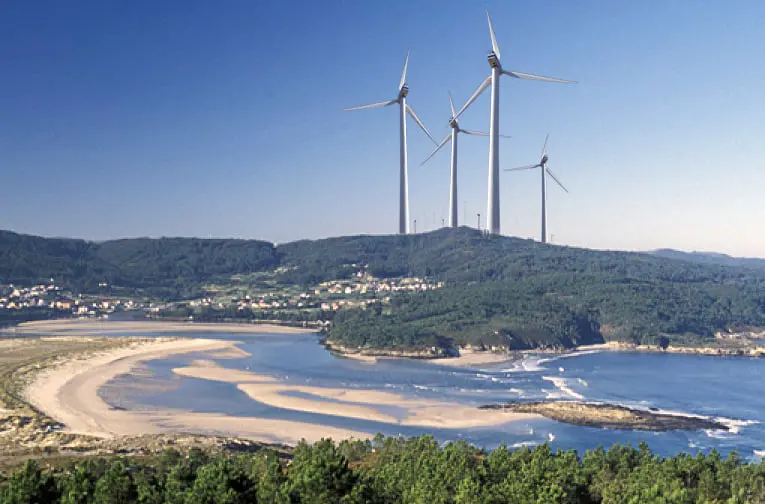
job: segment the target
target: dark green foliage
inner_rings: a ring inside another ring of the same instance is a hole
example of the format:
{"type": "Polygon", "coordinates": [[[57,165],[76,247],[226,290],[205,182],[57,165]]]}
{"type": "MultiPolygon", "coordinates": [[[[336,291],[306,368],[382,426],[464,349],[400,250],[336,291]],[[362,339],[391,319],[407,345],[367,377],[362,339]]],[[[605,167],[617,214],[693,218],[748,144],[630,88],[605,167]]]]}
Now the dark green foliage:
{"type": "Polygon", "coordinates": [[[124,464],[120,461],[115,461],[104,474],[96,483],[92,501],[97,504],[124,504],[136,502],[137,496],[137,491],[134,483],[124,464]]]}
{"type": "Polygon", "coordinates": [[[55,500],[57,496],[56,486],[52,475],[48,473],[42,473],[37,463],[33,461],[27,461],[24,466],[11,476],[6,487],[0,495],[0,502],[3,504],[46,504],[55,500]]]}
{"type": "MultiPolygon", "coordinates": [[[[418,276],[446,282],[446,290],[411,297],[399,296],[390,309],[338,315],[338,323],[331,338],[343,343],[375,347],[447,347],[454,343],[473,342],[523,348],[541,346],[569,346],[578,342],[598,341],[600,332],[604,337],[658,345],[663,334],[678,342],[690,335],[712,338],[714,332],[740,326],[765,326],[765,269],[751,266],[752,262],[734,262],[738,266],[670,259],[651,254],[587,250],[549,245],[509,237],[487,236],[466,227],[416,235],[342,237],[315,241],[300,241],[277,246],[254,240],[210,240],[178,238],[117,240],[102,243],[33,237],[0,231],[0,282],[36,283],[52,277],[79,290],[99,292],[98,282],[108,282],[111,290],[178,300],[203,294],[205,284],[213,282],[231,283],[231,277],[270,270],[279,284],[307,284],[348,277],[362,268],[377,277],[418,276]]],[[[202,319],[227,317],[262,318],[271,314],[223,310],[193,315],[202,319]]],[[[327,319],[328,313],[281,313],[292,320],[327,319]]]]}
{"type": "Polygon", "coordinates": [[[318,504],[339,502],[342,497],[350,493],[353,488],[355,478],[348,466],[348,461],[337,449],[332,440],[322,440],[313,445],[309,445],[301,442],[295,449],[287,483],[291,499],[296,502],[318,504]]]}
{"type": "Polygon", "coordinates": [[[223,457],[218,457],[198,470],[192,487],[188,490],[185,501],[186,504],[243,504],[252,501],[256,493],[255,483],[251,480],[251,476],[245,473],[238,459],[230,459],[223,457]]]}
{"type": "Polygon", "coordinates": [[[410,503],[437,504],[529,504],[715,503],[736,504],[765,502],[765,464],[744,463],[735,453],[724,459],[715,451],[694,456],[684,453],[665,459],[654,456],[644,443],[637,448],[616,445],[608,451],[598,448],[578,457],[576,451],[551,451],[548,445],[511,451],[504,445],[489,453],[460,441],[441,446],[430,436],[406,439],[377,437],[372,441],[344,442],[336,445],[326,439],[313,445],[299,444],[291,461],[280,460],[267,451],[246,455],[218,456],[210,460],[197,454],[187,457],[172,452],[151,467],[121,463],[89,462],[54,473],[41,472],[35,463],[29,463],[12,475],[4,488],[0,485],[0,503],[118,502],[133,503],[246,503],[387,504],[410,503]],[[181,487],[170,482],[184,480],[181,487]]]}
{"type": "Polygon", "coordinates": [[[462,344],[502,346],[513,349],[523,349],[543,347],[567,348],[578,345],[602,342],[596,312],[570,305],[556,296],[508,288],[506,284],[497,282],[452,287],[396,298],[389,309],[382,307],[369,307],[365,310],[343,310],[335,316],[330,334],[331,341],[353,346],[377,348],[444,347],[462,344]]]}

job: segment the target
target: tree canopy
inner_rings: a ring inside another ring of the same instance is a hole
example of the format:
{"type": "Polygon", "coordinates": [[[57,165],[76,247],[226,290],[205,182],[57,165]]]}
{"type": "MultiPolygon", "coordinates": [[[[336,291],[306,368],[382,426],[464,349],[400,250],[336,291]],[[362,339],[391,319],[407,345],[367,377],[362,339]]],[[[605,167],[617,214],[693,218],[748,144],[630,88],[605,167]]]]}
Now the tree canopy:
{"type": "Polygon", "coordinates": [[[290,461],[280,459],[268,449],[245,455],[208,455],[198,452],[185,455],[170,450],[153,462],[98,458],[46,471],[30,461],[0,484],[0,503],[175,503],[179,504],[222,503],[358,503],[381,504],[408,503],[447,504],[517,503],[562,504],[614,504],[619,503],[664,504],[719,503],[734,504],[765,502],[765,464],[744,462],[735,453],[724,459],[717,451],[694,455],[683,453],[667,458],[655,457],[644,443],[637,448],[616,445],[607,451],[599,447],[580,456],[574,451],[552,451],[548,445],[512,450],[503,445],[490,452],[459,441],[442,445],[429,436],[405,439],[379,437],[369,441],[345,441],[337,444],[325,439],[313,445],[302,443],[296,447],[290,461]]]}

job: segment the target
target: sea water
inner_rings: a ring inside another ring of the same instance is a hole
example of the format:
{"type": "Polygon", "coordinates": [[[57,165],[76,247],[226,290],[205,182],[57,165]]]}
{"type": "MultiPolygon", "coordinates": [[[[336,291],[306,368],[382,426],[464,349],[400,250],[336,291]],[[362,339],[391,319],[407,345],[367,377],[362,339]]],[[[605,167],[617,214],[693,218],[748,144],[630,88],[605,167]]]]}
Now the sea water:
{"type": "MultiPolygon", "coordinates": [[[[553,449],[576,449],[581,453],[601,445],[607,448],[615,443],[636,445],[644,440],[655,453],[669,455],[682,451],[694,453],[715,448],[725,454],[735,450],[746,459],[757,459],[755,452],[765,449],[765,394],[761,393],[765,368],[764,359],[627,352],[578,352],[560,356],[528,355],[520,360],[461,369],[417,360],[382,359],[372,364],[334,356],[319,344],[318,335],[254,335],[199,332],[195,337],[229,339],[242,342],[239,347],[252,355],[246,358],[214,359],[220,366],[270,375],[288,384],[387,391],[415,399],[444,401],[474,406],[520,400],[550,399],[600,401],[669,412],[703,415],[718,419],[732,428],[728,432],[715,430],[644,432],[577,427],[546,419],[511,422],[500,426],[452,429],[413,427],[270,407],[251,399],[231,384],[178,376],[171,371],[196,359],[209,359],[211,355],[191,354],[148,362],[136,374],[117,378],[102,389],[102,395],[111,405],[132,408],[177,408],[193,411],[300,421],[396,436],[431,434],[443,442],[460,439],[491,449],[502,443],[515,447],[549,443],[553,449]]],[[[400,408],[380,406],[379,410],[400,418],[400,408]]]]}

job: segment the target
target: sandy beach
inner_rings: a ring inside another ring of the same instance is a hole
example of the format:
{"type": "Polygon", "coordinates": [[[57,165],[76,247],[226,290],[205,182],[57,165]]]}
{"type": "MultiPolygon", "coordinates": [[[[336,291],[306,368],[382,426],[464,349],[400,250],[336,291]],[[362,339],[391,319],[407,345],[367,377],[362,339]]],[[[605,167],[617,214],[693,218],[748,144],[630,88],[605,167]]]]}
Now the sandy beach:
{"type": "MultiPolygon", "coordinates": [[[[209,358],[193,360],[191,365],[174,369],[175,375],[233,384],[253,400],[274,407],[306,412],[409,426],[451,428],[455,429],[505,424],[510,421],[539,418],[535,415],[521,412],[483,411],[463,405],[428,400],[382,391],[347,388],[329,388],[285,383],[273,377],[244,370],[228,369],[209,359],[241,358],[250,355],[236,346],[236,342],[223,340],[158,337],[78,358],[64,359],[37,373],[25,390],[26,400],[40,411],[63,424],[68,432],[103,437],[184,432],[243,437],[258,441],[294,444],[302,438],[310,442],[326,437],[341,439],[374,437],[375,432],[364,432],[311,423],[249,417],[239,417],[159,408],[145,411],[112,408],[99,394],[100,388],[118,376],[139,372],[142,363],[175,355],[204,352],[209,358]]],[[[269,326],[171,323],[161,322],[86,321],[50,321],[25,324],[20,329],[31,334],[49,334],[51,338],[84,338],[115,334],[191,331],[212,331],[260,334],[273,331],[269,326]]],[[[466,366],[506,360],[504,355],[468,352],[459,359],[449,359],[466,366]]],[[[311,332],[298,329],[279,327],[284,332],[311,332]]]]}
{"type": "Polygon", "coordinates": [[[446,366],[463,367],[471,367],[479,365],[493,364],[512,360],[515,358],[512,354],[506,353],[501,353],[486,351],[476,351],[469,349],[462,349],[458,357],[451,357],[428,360],[429,363],[446,366]]]}
{"type": "Polygon", "coordinates": [[[498,425],[513,421],[539,418],[532,414],[480,410],[476,408],[453,403],[426,400],[383,391],[345,388],[332,388],[282,383],[269,376],[221,367],[212,362],[197,362],[192,366],[172,369],[174,373],[183,376],[237,384],[237,388],[258,402],[275,407],[307,412],[382,422],[408,426],[451,428],[462,428],[498,425]],[[377,408],[394,405],[402,413],[397,416],[377,408]]]}
{"type": "Polygon", "coordinates": [[[28,402],[47,415],[65,425],[67,432],[103,437],[171,432],[190,432],[244,437],[258,441],[294,444],[303,439],[313,442],[325,437],[340,439],[373,437],[374,433],[361,432],[300,422],[198,413],[177,410],[129,411],[111,408],[98,394],[99,388],[115,377],[128,373],[142,362],[185,353],[224,350],[246,356],[246,352],[241,351],[230,341],[195,339],[183,339],[169,340],[157,339],[136,344],[80,359],[71,359],[53,366],[38,374],[25,390],[25,396],[28,402]]]}
{"type": "Polygon", "coordinates": [[[268,324],[203,323],[189,322],[155,321],[118,321],[91,319],[69,319],[65,320],[53,320],[26,322],[13,327],[13,333],[17,335],[38,334],[45,334],[49,333],[61,336],[67,333],[78,336],[106,336],[114,334],[131,333],[152,333],[219,332],[245,334],[261,334],[265,333],[278,334],[304,334],[317,333],[315,329],[302,328],[268,324]]]}

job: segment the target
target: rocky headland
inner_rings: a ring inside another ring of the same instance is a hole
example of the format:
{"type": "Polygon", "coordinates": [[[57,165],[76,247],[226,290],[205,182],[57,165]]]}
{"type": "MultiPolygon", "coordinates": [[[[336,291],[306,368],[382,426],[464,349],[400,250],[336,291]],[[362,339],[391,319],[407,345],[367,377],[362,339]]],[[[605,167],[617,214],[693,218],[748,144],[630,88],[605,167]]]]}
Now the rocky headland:
{"type": "Polygon", "coordinates": [[[601,403],[555,401],[541,401],[537,402],[519,402],[479,406],[479,409],[490,410],[499,410],[517,413],[529,413],[538,414],[550,419],[579,426],[625,430],[657,431],[710,429],[728,431],[729,427],[718,421],[708,418],[699,416],[675,414],[668,414],[652,410],[640,410],[618,405],[601,403]]]}

